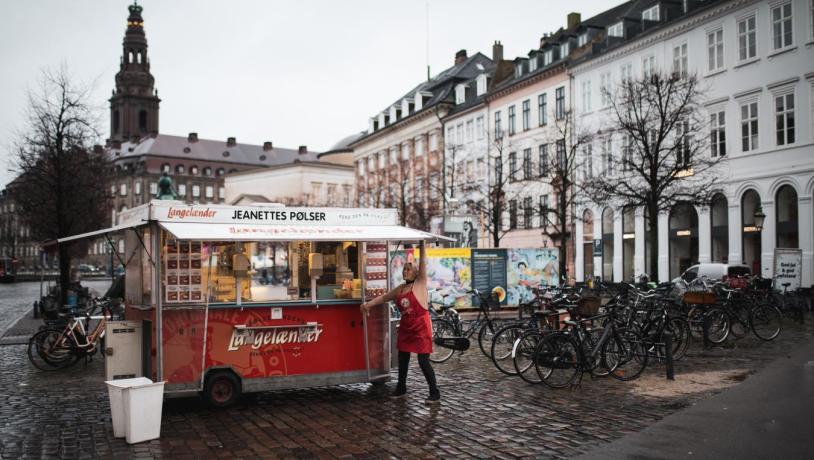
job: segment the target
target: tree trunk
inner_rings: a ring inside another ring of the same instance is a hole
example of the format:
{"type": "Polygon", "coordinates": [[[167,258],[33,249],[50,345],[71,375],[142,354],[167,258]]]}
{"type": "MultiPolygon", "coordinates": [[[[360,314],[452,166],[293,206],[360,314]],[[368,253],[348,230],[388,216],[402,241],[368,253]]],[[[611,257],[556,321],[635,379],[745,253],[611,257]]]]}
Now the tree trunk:
{"type": "Polygon", "coordinates": [[[658,222],[659,212],[656,203],[649,203],[648,218],[650,233],[650,246],[649,244],[650,263],[649,272],[650,280],[654,282],[659,282],[658,267],[658,252],[659,248],[658,231],[658,222]]]}
{"type": "Polygon", "coordinates": [[[59,274],[60,296],[60,306],[63,306],[67,304],[67,295],[68,287],[70,286],[71,278],[70,267],[71,269],[70,249],[69,244],[58,244],[58,252],[60,272],[59,274]]]}

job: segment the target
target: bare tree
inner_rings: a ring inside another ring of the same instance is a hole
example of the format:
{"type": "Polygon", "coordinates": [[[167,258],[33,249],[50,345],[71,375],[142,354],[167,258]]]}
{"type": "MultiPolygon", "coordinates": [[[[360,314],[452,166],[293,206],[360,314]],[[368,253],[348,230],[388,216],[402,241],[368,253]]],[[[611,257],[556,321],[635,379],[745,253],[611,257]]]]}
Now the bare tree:
{"type": "Polygon", "coordinates": [[[538,210],[544,234],[553,240],[559,249],[559,274],[565,274],[567,266],[567,246],[577,219],[573,211],[583,197],[576,188],[579,181],[578,174],[583,171],[583,176],[588,175],[592,164],[591,153],[593,136],[586,130],[577,130],[572,111],[566,111],[559,117],[554,117],[553,132],[554,142],[546,144],[547,151],[540,155],[540,174],[549,187],[555,198],[555,206],[549,207],[541,203],[538,210]]]}
{"type": "MultiPolygon", "coordinates": [[[[16,140],[14,167],[19,176],[10,189],[13,200],[20,206],[20,217],[31,230],[32,236],[41,240],[52,240],[97,229],[109,218],[109,187],[112,168],[106,152],[94,143],[99,137],[96,127],[98,120],[94,109],[89,102],[91,87],[80,87],[72,82],[65,65],[57,69],[43,71],[37,91],[29,91],[28,102],[27,124],[16,140]]],[[[88,246],[82,242],[59,244],[58,252],[63,301],[70,281],[71,258],[84,255],[88,246]]]]}
{"type": "MultiPolygon", "coordinates": [[[[603,97],[607,99],[610,110],[609,133],[621,137],[623,148],[618,171],[613,168],[613,157],[606,158],[606,171],[585,184],[585,189],[596,202],[645,207],[650,228],[656,230],[659,212],[668,210],[677,203],[706,204],[718,185],[717,166],[725,154],[721,144],[708,142],[709,132],[700,112],[699,105],[703,96],[696,77],[672,73],[655,73],[638,79],[622,81],[614,92],[602,87],[603,97]]],[[[650,254],[658,254],[658,238],[650,238],[650,254]]],[[[657,257],[651,257],[649,271],[653,277],[657,272],[657,257]]]]}

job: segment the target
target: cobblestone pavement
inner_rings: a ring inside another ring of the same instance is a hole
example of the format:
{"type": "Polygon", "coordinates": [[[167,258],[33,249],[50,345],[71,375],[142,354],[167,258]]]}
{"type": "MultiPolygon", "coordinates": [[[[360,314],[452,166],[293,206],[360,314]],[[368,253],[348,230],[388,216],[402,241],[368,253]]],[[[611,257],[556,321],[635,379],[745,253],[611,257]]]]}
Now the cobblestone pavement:
{"type": "Polygon", "coordinates": [[[708,351],[695,344],[685,360],[676,364],[676,381],[665,381],[663,365],[651,366],[642,378],[632,383],[586,378],[578,389],[557,391],[501,375],[476,347],[436,367],[443,400],[439,408],[428,408],[423,403],[427,387],[413,359],[407,400],[390,400],[385,396],[391,387],[361,384],[310,390],[269,392],[250,396],[228,410],[209,410],[196,398],[165,402],[161,439],[131,446],[113,437],[106,390],[102,381],[103,364],[100,360],[59,373],[38,372],[28,362],[22,345],[0,346],[0,457],[5,458],[350,458],[432,458],[437,457],[562,458],[600,448],[604,443],[638,430],[729,385],[735,385],[772,360],[782,356],[804,340],[811,340],[814,327],[810,318],[806,326],[788,324],[779,340],[767,344],[750,337],[708,351]]]}

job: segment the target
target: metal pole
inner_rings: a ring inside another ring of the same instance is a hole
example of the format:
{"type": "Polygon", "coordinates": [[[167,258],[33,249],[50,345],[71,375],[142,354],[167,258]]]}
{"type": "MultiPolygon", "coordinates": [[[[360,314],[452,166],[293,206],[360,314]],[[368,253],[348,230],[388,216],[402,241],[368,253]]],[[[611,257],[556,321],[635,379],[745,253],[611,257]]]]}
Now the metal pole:
{"type": "Polygon", "coordinates": [[[664,334],[665,357],[666,361],[666,376],[668,380],[674,380],[674,364],[672,346],[673,348],[673,340],[672,333],[667,330],[664,334]]]}

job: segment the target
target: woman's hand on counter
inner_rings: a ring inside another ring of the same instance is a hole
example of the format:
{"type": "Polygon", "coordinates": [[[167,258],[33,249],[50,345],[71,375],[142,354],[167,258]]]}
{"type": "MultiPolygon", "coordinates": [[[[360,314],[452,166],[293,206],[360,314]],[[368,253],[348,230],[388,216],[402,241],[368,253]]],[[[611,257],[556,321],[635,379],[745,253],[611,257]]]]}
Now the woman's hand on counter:
{"type": "Polygon", "coordinates": [[[360,311],[365,314],[368,315],[369,315],[369,311],[371,307],[368,303],[362,303],[360,306],[360,311]]]}

